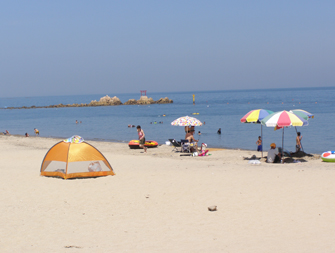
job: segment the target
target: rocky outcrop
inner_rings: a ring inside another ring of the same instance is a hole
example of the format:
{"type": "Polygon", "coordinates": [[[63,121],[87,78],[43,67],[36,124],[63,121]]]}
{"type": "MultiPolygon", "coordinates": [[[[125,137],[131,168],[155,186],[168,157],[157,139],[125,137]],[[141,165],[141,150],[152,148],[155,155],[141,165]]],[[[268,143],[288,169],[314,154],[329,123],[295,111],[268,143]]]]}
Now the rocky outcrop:
{"type": "Polygon", "coordinates": [[[158,104],[162,104],[173,103],[173,100],[169,100],[168,97],[164,97],[166,98],[161,98],[155,102],[158,104]]]}
{"type": "Polygon", "coordinates": [[[122,103],[119,98],[118,98],[115,96],[112,98],[107,95],[103,97],[98,101],[94,100],[93,100],[87,105],[90,106],[105,106],[118,105],[122,105],[122,103]]]}
{"type": "Polygon", "coordinates": [[[103,97],[98,101],[94,100],[92,100],[89,104],[85,103],[77,104],[76,103],[72,104],[67,104],[65,105],[61,103],[57,105],[41,106],[35,106],[35,105],[28,107],[24,106],[20,107],[12,107],[0,108],[3,109],[25,109],[46,108],[54,108],[75,107],[87,107],[102,106],[106,106],[127,105],[139,105],[158,104],[162,104],[173,103],[173,100],[169,100],[166,96],[166,98],[161,98],[155,102],[152,98],[148,98],[147,96],[141,96],[139,100],[134,99],[130,99],[126,102],[123,104],[118,97],[115,96],[111,98],[107,95],[103,97]]]}
{"type": "Polygon", "coordinates": [[[141,96],[139,100],[137,100],[137,104],[142,105],[152,104],[156,102],[151,98],[146,97],[148,96],[141,96]]]}
{"type": "Polygon", "coordinates": [[[128,101],[123,104],[126,105],[140,105],[157,104],[162,104],[173,103],[173,100],[168,99],[167,97],[163,98],[160,98],[160,99],[156,101],[151,98],[149,98],[146,96],[140,96],[142,97],[138,100],[133,99],[129,99],[128,101]]]}
{"type": "Polygon", "coordinates": [[[137,105],[137,100],[135,99],[129,99],[128,101],[123,104],[125,105],[137,105]]]}

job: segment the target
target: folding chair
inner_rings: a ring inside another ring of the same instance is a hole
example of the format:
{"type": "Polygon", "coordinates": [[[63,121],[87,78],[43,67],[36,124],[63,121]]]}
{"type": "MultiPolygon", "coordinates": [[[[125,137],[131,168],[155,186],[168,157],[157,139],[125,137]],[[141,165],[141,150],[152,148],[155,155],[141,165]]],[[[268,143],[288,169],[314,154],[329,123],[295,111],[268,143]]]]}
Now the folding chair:
{"type": "Polygon", "coordinates": [[[181,149],[181,143],[176,141],[175,139],[168,139],[170,142],[174,147],[175,148],[171,151],[178,151],[179,149],[180,147],[181,149]]]}
{"type": "Polygon", "coordinates": [[[184,139],[182,139],[181,142],[181,152],[185,152],[189,153],[191,152],[190,145],[189,141],[184,139]]]}

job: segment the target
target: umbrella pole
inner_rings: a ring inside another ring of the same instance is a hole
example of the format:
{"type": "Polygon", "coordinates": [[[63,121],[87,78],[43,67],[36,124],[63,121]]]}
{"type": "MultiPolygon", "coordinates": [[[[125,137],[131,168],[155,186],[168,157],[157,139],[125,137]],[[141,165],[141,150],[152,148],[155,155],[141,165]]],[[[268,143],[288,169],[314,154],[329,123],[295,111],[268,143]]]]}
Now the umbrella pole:
{"type": "Polygon", "coordinates": [[[263,157],[263,152],[264,142],[262,132],[262,123],[261,126],[261,133],[262,147],[262,159],[263,157]]]}
{"type": "Polygon", "coordinates": [[[284,128],[283,126],[282,137],[282,153],[281,158],[282,156],[282,162],[284,158],[284,128]]]}

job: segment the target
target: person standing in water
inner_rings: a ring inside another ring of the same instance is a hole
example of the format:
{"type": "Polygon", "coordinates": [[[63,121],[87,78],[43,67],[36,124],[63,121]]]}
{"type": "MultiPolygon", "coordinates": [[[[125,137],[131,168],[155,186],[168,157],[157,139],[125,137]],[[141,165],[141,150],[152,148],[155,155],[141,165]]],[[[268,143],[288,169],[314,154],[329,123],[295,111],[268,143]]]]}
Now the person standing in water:
{"type": "Polygon", "coordinates": [[[147,151],[147,147],[144,146],[145,142],[145,135],[143,129],[142,130],[140,125],[138,125],[137,128],[137,130],[139,138],[139,147],[144,149],[145,154],[147,151]]]}

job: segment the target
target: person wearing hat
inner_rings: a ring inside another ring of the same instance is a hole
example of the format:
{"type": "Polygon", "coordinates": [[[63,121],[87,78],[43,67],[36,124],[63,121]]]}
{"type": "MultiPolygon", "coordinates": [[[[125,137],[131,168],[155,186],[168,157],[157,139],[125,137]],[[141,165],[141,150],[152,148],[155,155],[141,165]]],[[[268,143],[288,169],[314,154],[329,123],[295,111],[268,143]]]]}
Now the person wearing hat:
{"type": "Polygon", "coordinates": [[[276,150],[276,145],[275,143],[271,143],[270,145],[271,149],[269,151],[268,149],[267,162],[270,163],[277,163],[281,162],[281,155],[278,150],[277,148],[276,150]]]}

